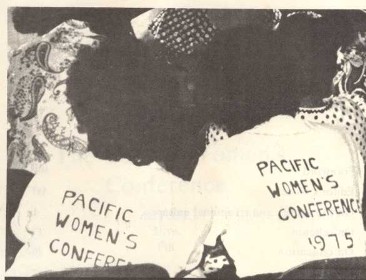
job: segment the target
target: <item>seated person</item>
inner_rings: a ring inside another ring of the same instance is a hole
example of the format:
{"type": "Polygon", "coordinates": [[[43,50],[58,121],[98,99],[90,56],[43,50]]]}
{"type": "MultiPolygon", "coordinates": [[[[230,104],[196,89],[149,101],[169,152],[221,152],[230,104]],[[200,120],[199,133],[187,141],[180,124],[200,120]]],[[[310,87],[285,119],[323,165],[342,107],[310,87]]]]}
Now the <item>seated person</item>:
{"type": "Polygon", "coordinates": [[[110,37],[122,40],[131,36],[132,30],[129,22],[131,18],[145,10],[135,9],[106,9],[84,8],[46,8],[18,7],[11,10],[14,29],[21,34],[34,33],[39,34],[30,41],[11,51],[9,55],[8,84],[8,122],[10,122],[8,152],[8,168],[24,170],[35,174],[44,163],[76,153],[81,154],[87,152],[88,142],[87,135],[79,133],[77,129],[78,123],[66,98],[66,87],[67,71],[78,55],[80,49],[86,47],[97,47],[102,37],[110,37]]]}
{"type": "Polygon", "coordinates": [[[63,158],[75,153],[80,154],[87,152],[88,142],[87,135],[78,132],[78,123],[67,100],[65,82],[67,78],[67,71],[77,56],[80,49],[87,46],[97,47],[102,36],[109,36],[122,38],[131,36],[129,22],[130,18],[143,11],[131,9],[55,8],[16,7],[11,9],[14,29],[23,36],[28,33],[32,34],[33,39],[20,46],[13,49],[9,55],[8,82],[8,117],[9,127],[8,131],[7,192],[7,217],[6,268],[10,266],[19,248],[22,244],[18,242],[9,229],[10,220],[14,215],[25,189],[33,175],[46,163],[58,158],[63,158]]]}
{"type": "MultiPolygon", "coordinates": [[[[229,72],[222,77],[218,77],[217,82],[227,79],[231,80],[226,86],[226,90],[234,89],[233,94],[238,94],[245,89],[245,80],[240,89],[234,86],[241,82],[243,74],[237,67],[245,57],[239,57],[240,49],[233,50],[238,45],[247,52],[245,43],[247,33],[241,34],[240,27],[251,26],[259,30],[266,26],[264,14],[272,14],[273,22],[272,29],[276,30],[281,24],[281,17],[286,24],[288,18],[299,15],[306,16],[315,20],[322,17],[330,17],[337,18],[338,28],[343,30],[343,37],[342,44],[336,46],[332,42],[329,46],[327,55],[324,51],[321,55],[332,56],[330,60],[332,70],[327,72],[331,75],[335,75],[336,58],[334,53],[338,52],[338,63],[342,65],[342,70],[338,72],[333,82],[334,89],[327,88],[322,94],[318,92],[307,92],[308,98],[303,101],[295,117],[321,123],[327,123],[346,130],[355,140],[365,161],[366,158],[365,134],[361,123],[366,117],[364,75],[366,63],[363,59],[366,45],[364,36],[366,15],[362,10],[338,11],[323,10],[319,11],[289,10],[261,10],[257,11],[243,10],[198,10],[176,9],[165,9],[161,11],[152,10],[132,20],[132,26],[137,37],[155,38],[161,45],[165,46],[165,52],[169,54],[169,60],[174,63],[183,66],[182,62],[192,59],[194,67],[181,67],[189,73],[199,68],[200,52],[206,48],[217,44],[216,39],[227,36],[226,42],[215,56],[203,59],[204,62],[217,60],[221,56],[225,56],[226,65],[222,65],[223,72],[229,72]],[[200,20],[199,28],[192,26],[187,27],[180,22],[192,17],[200,20]],[[345,111],[348,121],[341,121],[332,115],[345,111]],[[171,25],[167,23],[172,18],[177,18],[179,22],[171,25]],[[196,33],[204,34],[203,39],[198,36],[196,40],[196,33]],[[234,36],[229,35],[234,32],[234,36]]],[[[194,81],[194,77],[190,77],[183,74],[182,90],[186,99],[190,96],[193,100],[199,91],[206,90],[209,94],[205,101],[215,97],[215,89],[220,87],[216,85],[211,76],[209,86],[200,87],[199,81],[194,81]]],[[[224,139],[233,134],[224,124],[213,123],[206,126],[206,145],[224,139]]],[[[258,51],[256,58],[261,56],[260,46],[263,42],[258,43],[259,33],[255,38],[251,38],[251,43],[258,51]]],[[[213,69],[212,64],[209,69],[205,69],[197,76],[202,79],[213,69]]],[[[301,42],[305,39],[294,34],[294,41],[301,42]]],[[[312,87],[312,81],[308,79],[306,88],[312,87]]],[[[293,25],[294,30],[299,28],[293,25]]]]}
{"type": "Polygon", "coordinates": [[[165,268],[171,277],[185,267],[190,254],[201,242],[200,237],[211,213],[203,208],[204,202],[201,191],[166,171],[161,166],[174,145],[174,137],[180,137],[176,123],[181,117],[175,93],[175,83],[169,78],[163,64],[151,57],[146,48],[132,37],[120,42],[107,40],[97,49],[85,48],[80,51],[78,60],[70,68],[67,95],[79,124],[88,136],[90,152],[80,155],[73,155],[44,165],[28,186],[11,223],[13,233],[24,244],[18,253],[13,264],[7,272],[8,276],[29,276],[50,271],[58,271],[78,268],[120,266],[149,263],[165,268]]]}
{"type": "Polygon", "coordinates": [[[131,23],[135,36],[150,45],[158,57],[166,60],[175,76],[179,87],[180,102],[185,108],[186,113],[180,124],[182,136],[176,143],[176,152],[171,158],[167,167],[176,175],[186,180],[190,180],[198,160],[207,145],[211,142],[227,137],[226,131],[216,134],[224,125],[214,123],[214,116],[217,105],[224,103],[221,98],[224,92],[220,86],[221,77],[217,77],[218,72],[221,72],[221,68],[217,68],[207,65],[211,61],[217,61],[228,53],[229,45],[236,45],[242,38],[236,33],[229,39],[234,39],[212,56],[208,57],[207,52],[211,45],[217,45],[216,41],[236,29],[250,25],[254,25],[257,30],[271,30],[272,22],[277,17],[273,10],[232,10],[212,9],[208,10],[196,9],[168,9],[153,9],[132,19],[131,23]]]}
{"type": "MultiPolygon", "coordinates": [[[[343,11],[342,14],[338,14],[337,25],[339,37],[342,37],[338,46],[334,42],[330,42],[322,47],[319,55],[327,58],[322,60],[330,65],[327,71],[328,75],[325,81],[331,81],[331,83],[323,83],[323,90],[317,85],[311,93],[307,89],[312,88],[317,80],[303,79],[302,84],[299,90],[307,91],[308,98],[304,99],[296,115],[296,118],[306,120],[313,122],[329,124],[343,130],[351,136],[355,142],[365,162],[366,158],[366,130],[364,125],[366,118],[366,86],[364,73],[366,68],[366,61],[364,58],[366,54],[365,34],[366,26],[350,22],[349,15],[358,16],[363,16],[363,22],[366,22],[366,13],[357,12],[343,11]],[[340,68],[336,74],[336,62],[340,68]],[[331,80],[331,75],[335,77],[331,80]],[[332,85],[330,89],[329,84],[332,85]]],[[[303,32],[299,33],[295,32],[299,27],[292,25],[290,32],[294,42],[309,40],[310,33],[303,32]]],[[[302,70],[298,68],[294,70],[294,74],[302,75],[302,70]]],[[[299,55],[298,51],[288,55],[299,55]]],[[[285,22],[287,25],[291,22],[291,18],[285,22]]],[[[333,32],[330,30],[324,30],[324,33],[333,32]]],[[[299,83],[293,83],[297,87],[299,83]]]]}
{"type": "MultiPolygon", "coordinates": [[[[325,48],[339,46],[338,36],[341,31],[331,18],[310,19],[305,15],[298,15],[282,21],[274,38],[268,38],[266,56],[259,57],[253,66],[248,62],[243,67],[251,70],[251,78],[243,78],[247,90],[241,105],[247,107],[243,114],[243,123],[225,122],[232,125],[238,124],[236,130],[238,134],[209,147],[201,158],[194,174],[192,181],[212,197],[206,197],[214,206],[214,217],[212,227],[204,245],[214,246],[219,235],[229,255],[233,260],[239,277],[282,272],[306,262],[323,259],[365,256],[365,242],[361,208],[364,178],[363,162],[358,149],[351,136],[331,126],[313,123],[293,117],[305,93],[316,92],[323,95],[332,78],[329,56],[323,56],[325,48]],[[313,81],[313,88],[303,88],[308,79],[313,81]],[[305,38],[302,42],[293,38],[305,38]]],[[[204,272],[207,267],[204,262],[201,268],[204,272]]]]}

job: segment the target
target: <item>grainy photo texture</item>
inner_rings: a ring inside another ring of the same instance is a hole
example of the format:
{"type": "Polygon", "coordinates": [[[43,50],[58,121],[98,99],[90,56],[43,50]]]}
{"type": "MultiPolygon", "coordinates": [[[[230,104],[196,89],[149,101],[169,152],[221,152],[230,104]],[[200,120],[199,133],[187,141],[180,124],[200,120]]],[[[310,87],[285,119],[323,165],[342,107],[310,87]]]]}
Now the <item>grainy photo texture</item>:
{"type": "Polygon", "coordinates": [[[165,278],[174,277],[226,279],[366,279],[366,244],[365,171],[366,149],[366,10],[294,10],[134,8],[82,8],[12,7],[8,9],[7,176],[5,275],[9,277],[64,277],[165,278]]]}

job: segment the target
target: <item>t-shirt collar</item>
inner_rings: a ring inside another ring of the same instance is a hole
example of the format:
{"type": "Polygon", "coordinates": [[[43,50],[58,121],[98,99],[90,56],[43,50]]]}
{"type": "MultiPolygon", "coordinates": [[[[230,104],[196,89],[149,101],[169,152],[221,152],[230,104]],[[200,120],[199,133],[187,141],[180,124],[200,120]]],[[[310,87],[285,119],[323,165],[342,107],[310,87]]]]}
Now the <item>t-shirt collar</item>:
{"type": "Polygon", "coordinates": [[[308,121],[300,120],[293,117],[289,115],[279,115],[271,118],[270,120],[256,126],[252,129],[247,132],[255,134],[278,135],[295,134],[308,132],[312,126],[308,121]]]}

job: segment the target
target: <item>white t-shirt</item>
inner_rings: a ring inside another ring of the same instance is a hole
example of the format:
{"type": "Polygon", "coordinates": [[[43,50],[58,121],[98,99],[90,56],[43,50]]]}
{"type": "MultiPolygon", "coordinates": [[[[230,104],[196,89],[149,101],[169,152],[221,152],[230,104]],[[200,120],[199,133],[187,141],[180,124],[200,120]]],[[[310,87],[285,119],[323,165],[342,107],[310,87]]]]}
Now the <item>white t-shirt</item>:
{"type": "Polygon", "coordinates": [[[29,276],[48,271],[58,271],[72,268],[101,266],[119,266],[129,264],[153,263],[166,269],[172,277],[186,266],[187,261],[194,248],[199,249],[197,244],[201,244],[205,226],[211,217],[209,211],[203,212],[204,200],[199,189],[165,171],[158,164],[154,163],[147,166],[137,167],[127,160],[116,162],[100,160],[89,153],[82,156],[72,156],[60,162],[47,165],[36,175],[27,188],[16,214],[11,223],[13,232],[18,239],[24,243],[7,275],[12,276],[29,276]]]}
{"type": "Polygon", "coordinates": [[[215,208],[213,226],[206,241],[206,245],[213,245],[218,235],[223,233],[222,240],[230,256],[234,259],[239,278],[256,274],[281,272],[306,262],[320,259],[365,256],[364,234],[361,211],[363,180],[362,159],[358,154],[352,140],[331,127],[308,123],[288,116],[278,116],[257,127],[209,147],[200,160],[192,180],[214,198],[215,208]]]}

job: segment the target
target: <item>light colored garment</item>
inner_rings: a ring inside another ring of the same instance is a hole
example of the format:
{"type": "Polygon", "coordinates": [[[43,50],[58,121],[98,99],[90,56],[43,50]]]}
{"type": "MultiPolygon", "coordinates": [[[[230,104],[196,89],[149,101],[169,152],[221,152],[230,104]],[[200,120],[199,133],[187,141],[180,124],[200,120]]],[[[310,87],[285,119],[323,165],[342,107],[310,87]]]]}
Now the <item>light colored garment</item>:
{"type": "Polygon", "coordinates": [[[12,220],[11,225],[14,235],[24,243],[7,274],[14,276],[28,276],[47,271],[58,271],[72,268],[97,266],[101,267],[132,264],[153,263],[166,269],[172,277],[184,268],[192,250],[196,254],[190,258],[190,264],[194,266],[200,261],[203,247],[196,244],[201,245],[205,227],[211,218],[211,212],[204,207],[204,198],[199,189],[165,171],[156,163],[138,167],[127,160],[114,162],[97,159],[90,152],[81,156],[75,155],[65,158],[63,162],[55,162],[47,164],[40,170],[27,188],[16,214],[12,220]]]}
{"type": "Polygon", "coordinates": [[[71,20],[61,24],[42,37],[37,38],[13,51],[9,58],[8,81],[8,121],[10,125],[9,135],[13,139],[8,148],[8,168],[21,169],[36,173],[43,164],[56,158],[64,157],[74,153],[86,153],[88,142],[86,134],[80,134],[77,129],[78,125],[65,94],[66,88],[67,71],[77,56],[79,50],[83,47],[97,47],[99,43],[95,33],[91,32],[84,22],[71,20]]]}
{"type": "Polygon", "coordinates": [[[217,236],[222,234],[222,241],[229,254],[234,260],[238,276],[243,277],[257,274],[281,272],[306,262],[320,259],[365,256],[364,232],[361,211],[363,183],[363,163],[351,138],[329,126],[297,120],[289,116],[278,116],[250,130],[208,147],[205,153],[200,160],[192,180],[196,184],[200,186],[215,205],[213,225],[205,244],[211,246],[215,244],[217,236]]]}

